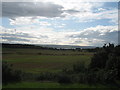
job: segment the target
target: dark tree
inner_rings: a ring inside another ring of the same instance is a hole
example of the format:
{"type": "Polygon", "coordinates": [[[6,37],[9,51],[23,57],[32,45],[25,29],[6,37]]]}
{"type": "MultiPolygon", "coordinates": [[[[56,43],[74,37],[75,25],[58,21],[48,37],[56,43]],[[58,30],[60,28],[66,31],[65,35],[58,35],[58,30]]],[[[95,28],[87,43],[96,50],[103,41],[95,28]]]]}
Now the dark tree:
{"type": "Polygon", "coordinates": [[[21,81],[22,77],[21,79],[21,71],[14,70],[10,67],[13,66],[8,64],[9,63],[3,62],[2,67],[2,83],[5,84],[16,82],[17,82],[21,81]]]}

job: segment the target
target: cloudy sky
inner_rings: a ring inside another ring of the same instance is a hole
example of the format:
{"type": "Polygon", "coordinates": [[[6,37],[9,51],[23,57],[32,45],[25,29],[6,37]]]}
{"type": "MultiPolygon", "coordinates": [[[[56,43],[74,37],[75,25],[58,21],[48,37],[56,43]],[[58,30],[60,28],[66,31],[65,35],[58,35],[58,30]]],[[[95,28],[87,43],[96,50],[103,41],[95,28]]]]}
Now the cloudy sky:
{"type": "Polygon", "coordinates": [[[39,2],[36,0],[32,1],[34,2],[2,2],[2,23],[0,23],[0,29],[2,29],[1,33],[2,37],[2,42],[7,43],[17,43],[38,44],[47,44],[66,45],[71,45],[92,46],[101,46],[105,43],[113,43],[117,44],[118,42],[118,2],[78,2],[78,0],[41,0],[43,1],[39,2]]]}

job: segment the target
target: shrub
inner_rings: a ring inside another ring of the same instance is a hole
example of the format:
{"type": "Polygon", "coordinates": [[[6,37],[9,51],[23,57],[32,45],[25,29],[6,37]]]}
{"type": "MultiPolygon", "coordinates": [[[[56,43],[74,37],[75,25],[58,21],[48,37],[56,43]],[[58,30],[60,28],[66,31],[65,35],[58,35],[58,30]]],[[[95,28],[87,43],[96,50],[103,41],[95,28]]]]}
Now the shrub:
{"type": "Polygon", "coordinates": [[[108,55],[106,51],[102,50],[103,51],[100,51],[95,54],[94,55],[91,60],[90,67],[92,69],[98,69],[96,68],[100,69],[98,68],[103,69],[105,66],[106,62],[108,58],[108,55]]]}
{"type": "Polygon", "coordinates": [[[80,73],[78,76],[78,82],[81,83],[86,83],[86,74],[84,73],[80,73]]]}
{"type": "Polygon", "coordinates": [[[77,73],[84,72],[86,70],[85,63],[83,62],[77,62],[77,63],[73,65],[73,72],[77,73]]]}
{"type": "Polygon", "coordinates": [[[37,80],[44,81],[45,80],[52,81],[53,79],[53,82],[56,78],[56,74],[48,72],[42,72],[44,73],[40,73],[40,74],[37,78],[37,80]]]}
{"type": "Polygon", "coordinates": [[[70,75],[64,74],[63,76],[62,74],[58,76],[58,83],[59,83],[63,84],[72,83],[72,81],[70,75]]]}
{"type": "Polygon", "coordinates": [[[38,74],[34,73],[23,72],[22,75],[22,80],[25,81],[32,81],[36,80],[36,79],[38,76],[38,74]]]}
{"type": "Polygon", "coordinates": [[[63,68],[61,73],[66,74],[73,74],[74,73],[73,68],[63,68]]]}
{"type": "Polygon", "coordinates": [[[16,82],[18,82],[22,80],[22,75],[21,77],[22,73],[22,72],[17,70],[13,70],[11,67],[13,66],[8,64],[9,63],[3,62],[2,67],[2,83],[5,84],[16,82]]]}
{"type": "Polygon", "coordinates": [[[114,82],[119,79],[120,81],[120,56],[119,58],[120,50],[120,46],[116,46],[115,48],[113,44],[109,44],[109,45],[102,46],[104,47],[94,55],[92,59],[90,64],[90,68],[88,69],[94,70],[97,74],[96,76],[97,82],[101,82],[104,83],[102,82],[109,83],[114,82]]]}

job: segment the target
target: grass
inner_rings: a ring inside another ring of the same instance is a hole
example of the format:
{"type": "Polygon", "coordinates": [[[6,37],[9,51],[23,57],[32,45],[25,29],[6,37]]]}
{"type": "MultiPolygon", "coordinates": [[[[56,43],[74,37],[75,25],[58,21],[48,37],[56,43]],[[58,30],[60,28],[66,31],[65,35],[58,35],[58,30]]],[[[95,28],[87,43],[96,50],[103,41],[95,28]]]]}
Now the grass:
{"type": "MultiPolygon", "coordinates": [[[[13,68],[15,69],[19,69],[25,72],[32,73],[34,75],[39,75],[40,72],[52,72],[56,73],[61,71],[63,68],[68,67],[66,68],[71,68],[73,64],[78,62],[83,61],[85,62],[86,67],[88,66],[91,60],[91,58],[93,55],[93,53],[88,52],[84,52],[68,50],[64,51],[50,50],[32,49],[27,49],[29,48],[24,49],[20,48],[19,49],[7,48],[3,48],[3,61],[7,61],[8,63],[13,64],[13,68]]],[[[3,88],[115,88],[112,86],[103,85],[99,84],[95,85],[82,84],[78,83],[70,84],[60,84],[56,82],[42,82],[34,81],[34,78],[32,82],[32,80],[24,81],[20,82],[22,83],[12,83],[7,85],[3,85],[3,88]]],[[[28,75],[27,77],[29,78],[28,75]]]]}
{"type": "MultiPolygon", "coordinates": [[[[99,85],[101,84],[95,85],[89,85],[76,83],[74,84],[61,84],[53,82],[20,82],[22,83],[9,84],[5,86],[3,84],[3,88],[110,88],[109,86],[99,85]]],[[[116,87],[111,87],[114,88],[116,87]]]]}
{"type": "Polygon", "coordinates": [[[68,50],[64,51],[50,50],[32,49],[27,49],[29,48],[24,49],[20,49],[19,47],[19,49],[7,48],[3,48],[3,61],[7,61],[8,63],[13,64],[13,68],[22,70],[22,71],[34,73],[45,72],[58,72],[62,70],[62,69],[66,67],[70,67],[75,63],[80,61],[84,61],[86,65],[87,66],[90,62],[90,60],[93,54],[88,52],[84,52],[68,50]],[[37,54],[39,53],[43,53],[41,55],[37,54]]]}
{"type": "Polygon", "coordinates": [[[51,55],[49,54],[58,55],[62,55],[66,54],[69,55],[73,54],[74,55],[79,54],[83,54],[81,55],[86,54],[91,54],[93,53],[86,52],[82,52],[70,50],[63,50],[65,51],[61,50],[50,50],[38,49],[26,48],[22,49],[24,48],[1,48],[3,49],[3,53],[8,54],[24,54],[22,55],[27,54],[37,54],[48,55],[46,54],[51,55]]]}
{"type": "Polygon", "coordinates": [[[84,60],[82,59],[86,60],[90,58],[90,56],[86,57],[85,55],[83,56],[84,55],[78,56],[55,56],[41,55],[18,55],[15,54],[11,55],[4,55],[3,58],[5,60],[8,62],[42,62],[40,63],[47,62],[52,62],[50,63],[57,62],[65,62],[63,63],[69,62],[67,61],[74,62],[76,60],[84,60]]]}

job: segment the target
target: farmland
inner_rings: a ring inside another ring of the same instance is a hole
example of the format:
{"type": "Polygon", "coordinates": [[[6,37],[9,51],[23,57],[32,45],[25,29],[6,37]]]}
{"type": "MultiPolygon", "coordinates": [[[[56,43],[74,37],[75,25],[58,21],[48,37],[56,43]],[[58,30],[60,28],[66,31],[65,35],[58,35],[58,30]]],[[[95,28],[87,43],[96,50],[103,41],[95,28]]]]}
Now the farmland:
{"type": "Polygon", "coordinates": [[[20,88],[18,87],[24,88],[28,88],[27,86],[31,86],[30,88],[45,88],[43,87],[52,88],[50,87],[57,88],[69,88],[74,87],[72,88],[86,87],[90,87],[86,85],[83,85],[75,84],[71,86],[72,85],[60,85],[60,84],[55,82],[51,83],[47,82],[42,83],[42,82],[35,81],[35,79],[31,78],[32,76],[28,75],[28,74],[32,74],[35,77],[39,75],[40,73],[45,72],[55,73],[59,73],[65,68],[72,68],[73,64],[77,63],[78,62],[85,62],[86,68],[89,65],[91,58],[93,55],[93,53],[88,52],[84,51],[82,52],[78,50],[51,50],[47,49],[25,48],[19,48],[3,47],[2,50],[2,56],[3,61],[6,61],[7,63],[12,65],[12,69],[19,70],[20,70],[25,73],[28,73],[27,76],[25,77],[29,77],[30,76],[30,79],[32,80],[27,79],[27,81],[22,81],[22,83],[13,84],[9,84],[6,86],[2,86],[5,88],[20,88]],[[34,84],[33,82],[34,81],[34,84]]]}
{"type": "Polygon", "coordinates": [[[104,45],[103,48],[87,49],[63,49],[45,48],[27,45],[9,45],[8,43],[8,46],[3,46],[3,50],[2,54],[3,58],[3,77],[4,83],[3,88],[28,88],[28,86],[30,86],[29,88],[80,88],[97,88],[110,87],[112,88],[119,87],[119,68],[120,64],[119,60],[120,60],[118,55],[119,51],[119,46],[114,47],[114,45],[113,44],[109,44],[109,46],[104,45]],[[111,56],[112,52],[114,54],[111,56]]]}
{"type": "Polygon", "coordinates": [[[27,72],[36,73],[48,71],[51,72],[58,72],[64,68],[66,67],[70,67],[75,63],[80,61],[84,61],[86,65],[87,66],[90,62],[91,56],[92,58],[93,53],[88,52],[84,52],[68,50],[62,51],[64,50],[47,50],[37,49],[23,48],[25,49],[21,48],[3,48],[3,61],[7,61],[9,63],[13,65],[13,68],[22,70],[23,71],[27,72]]]}
{"type": "MultiPolygon", "coordinates": [[[[3,88],[64,88],[62,89],[69,88],[103,88],[107,89],[105,88],[109,89],[110,89],[110,88],[109,84],[108,86],[97,84],[99,85],[89,85],[81,84],[77,83],[73,84],[62,85],[58,83],[52,82],[21,82],[23,83],[10,84],[4,87],[3,85],[3,88]]],[[[111,88],[116,88],[114,86],[111,88]]]]}

